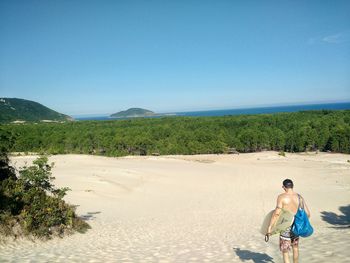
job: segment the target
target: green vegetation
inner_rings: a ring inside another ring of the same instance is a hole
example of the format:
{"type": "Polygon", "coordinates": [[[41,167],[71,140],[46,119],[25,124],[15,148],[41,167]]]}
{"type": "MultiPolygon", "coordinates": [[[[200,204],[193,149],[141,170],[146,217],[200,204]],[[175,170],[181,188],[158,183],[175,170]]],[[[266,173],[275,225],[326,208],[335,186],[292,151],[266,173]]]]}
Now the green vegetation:
{"type": "Polygon", "coordinates": [[[110,115],[110,117],[118,118],[122,118],[139,117],[151,116],[155,115],[155,113],[149,110],[144,109],[140,108],[131,108],[125,111],[121,111],[117,113],[110,115]]]}
{"type": "Polygon", "coordinates": [[[46,120],[55,121],[63,121],[72,120],[72,118],[66,115],[59,113],[48,108],[36,102],[31,101],[22,99],[12,98],[0,98],[0,123],[5,123],[15,121],[28,121],[30,122],[46,120]]]}
{"type": "Polygon", "coordinates": [[[286,157],[286,155],[284,151],[280,151],[278,154],[281,156],[286,157]]]}
{"type": "Polygon", "coordinates": [[[0,130],[1,143],[0,146],[0,234],[15,236],[29,235],[48,238],[54,235],[61,236],[66,233],[70,233],[74,231],[85,232],[90,226],[75,214],[75,208],[67,203],[63,200],[68,188],[55,188],[52,182],[51,170],[52,166],[47,163],[47,157],[41,157],[34,161],[32,166],[26,167],[19,170],[19,175],[17,178],[14,168],[9,165],[9,160],[7,155],[8,149],[11,145],[13,141],[8,133],[0,130]]]}
{"type": "Polygon", "coordinates": [[[111,156],[138,155],[150,155],[155,152],[162,155],[181,154],[193,154],[226,153],[233,148],[239,152],[253,152],[265,150],[270,150],[290,152],[298,152],[315,150],[350,153],[350,110],[336,111],[324,110],[320,111],[305,111],[301,112],[259,115],[248,115],[213,117],[170,117],[105,121],[89,121],[57,123],[21,124],[2,125],[3,129],[19,137],[11,148],[11,152],[36,152],[50,154],[63,154],[67,153],[92,154],[111,156]]]}

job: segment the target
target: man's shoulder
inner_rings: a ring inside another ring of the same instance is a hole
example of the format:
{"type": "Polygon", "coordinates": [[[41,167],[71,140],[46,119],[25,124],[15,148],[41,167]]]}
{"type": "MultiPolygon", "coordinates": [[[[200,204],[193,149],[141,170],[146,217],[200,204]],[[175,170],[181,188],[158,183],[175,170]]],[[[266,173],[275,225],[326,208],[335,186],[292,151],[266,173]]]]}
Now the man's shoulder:
{"type": "Polygon", "coordinates": [[[278,195],[278,199],[282,199],[286,197],[286,194],[284,193],[282,193],[278,195]]]}
{"type": "MultiPolygon", "coordinates": [[[[278,199],[282,200],[286,199],[290,199],[291,197],[292,196],[285,193],[282,193],[278,195],[278,199]]],[[[298,194],[296,193],[295,193],[296,195],[298,194]]]]}

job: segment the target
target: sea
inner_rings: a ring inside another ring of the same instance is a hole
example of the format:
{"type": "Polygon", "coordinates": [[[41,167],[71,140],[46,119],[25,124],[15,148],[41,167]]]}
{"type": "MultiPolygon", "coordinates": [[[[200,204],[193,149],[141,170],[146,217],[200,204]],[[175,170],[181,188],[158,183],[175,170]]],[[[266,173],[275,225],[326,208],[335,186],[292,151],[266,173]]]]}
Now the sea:
{"type": "MultiPolygon", "coordinates": [[[[145,118],[154,118],[174,116],[185,116],[198,117],[221,116],[235,115],[254,114],[266,114],[286,112],[294,112],[312,110],[350,110],[350,102],[345,102],[343,103],[312,104],[282,106],[259,107],[245,108],[240,108],[220,110],[194,111],[182,112],[178,112],[160,113],[154,116],[143,117],[145,118]]],[[[81,121],[94,120],[117,120],[128,119],[126,118],[112,118],[107,115],[91,115],[89,116],[73,116],[75,120],[81,121]]]]}

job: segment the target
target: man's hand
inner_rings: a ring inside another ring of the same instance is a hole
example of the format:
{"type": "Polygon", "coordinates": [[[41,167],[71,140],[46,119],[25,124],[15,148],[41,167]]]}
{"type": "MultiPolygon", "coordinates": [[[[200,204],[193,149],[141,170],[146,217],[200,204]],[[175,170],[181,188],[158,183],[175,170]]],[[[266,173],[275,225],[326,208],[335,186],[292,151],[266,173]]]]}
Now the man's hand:
{"type": "Polygon", "coordinates": [[[271,226],[269,226],[266,234],[265,235],[265,242],[268,242],[269,241],[269,237],[271,234],[271,226]]]}

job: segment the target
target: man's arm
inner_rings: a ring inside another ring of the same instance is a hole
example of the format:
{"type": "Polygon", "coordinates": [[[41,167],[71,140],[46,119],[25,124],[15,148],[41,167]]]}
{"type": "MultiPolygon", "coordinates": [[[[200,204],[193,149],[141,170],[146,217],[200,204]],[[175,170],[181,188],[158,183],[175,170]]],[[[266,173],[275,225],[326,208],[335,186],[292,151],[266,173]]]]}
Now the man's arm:
{"type": "Polygon", "coordinates": [[[271,218],[269,226],[267,232],[267,234],[271,234],[271,230],[273,226],[274,226],[278,219],[282,208],[282,198],[280,195],[277,199],[277,202],[275,210],[271,218]]]}

